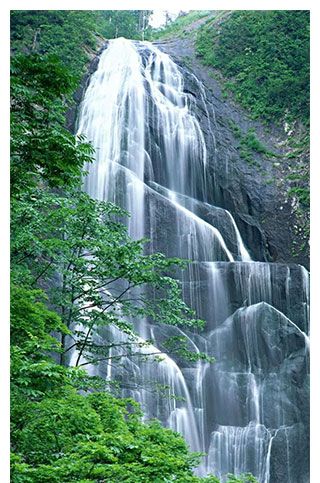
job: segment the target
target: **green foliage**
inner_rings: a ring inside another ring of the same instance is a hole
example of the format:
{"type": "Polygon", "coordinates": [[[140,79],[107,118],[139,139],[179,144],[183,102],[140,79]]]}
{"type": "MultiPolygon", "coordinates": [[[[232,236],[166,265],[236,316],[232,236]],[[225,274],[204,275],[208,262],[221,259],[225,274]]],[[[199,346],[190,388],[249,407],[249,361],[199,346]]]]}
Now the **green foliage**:
{"type": "Polygon", "coordinates": [[[257,153],[258,154],[262,154],[269,157],[275,155],[266,148],[258,139],[253,129],[249,129],[244,137],[241,138],[240,143],[240,157],[247,161],[249,164],[259,166],[259,165],[254,159],[253,155],[257,153]]]}
{"type": "Polygon", "coordinates": [[[163,342],[164,347],[168,349],[170,353],[172,353],[187,360],[195,362],[195,361],[202,360],[211,363],[215,361],[214,357],[209,356],[204,353],[199,353],[191,352],[188,346],[188,340],[183,336],[172,336],[167,339],[163,342]]]}
{"type": "Polygon", "coordinates": [[[79,84],[80,79],[88,62],[88,50],[96,47],[95,25],[96,21],[92,12],[80,11],[25,11],[11,11],[11,49],[13,55],[11,65],[11,161],[11,180],[13,193],[26,188],[32,184],[37,185],[41,179],[53,187],[79,183],[79,177],[84,163],[91,160],[92,148],[82,139],[77,139],[65,129],[65,111],[70,107],[73,94],[79,84]]]}
{"type": "Polygon", "coordinates": [[[56,55],[69,70],[79,79],[84,70],[85,66],[88,61],[88,49],[94,49],[96,46],[96,15],[94,11],[45,10],[38,11],[15,10],[11,12],[11,48],[14,53],[22,52],[23,53],[52,54],[56,55]]]}
{"type": "Polygon", "coordinates": [[[228,123],[235,137],[235,138],[239,140],[239,151],[240,157],[248,162],[248,164],[253,165],[260,166],[254,159],[254,155],[257,154],[263,155],[269,158],[272,157],[277,157],[277,155],[266,148],[257,137],[254,128],[249,128],[245,135],[242,132],[238,125],[233,121],[229,119],[228,123]]]}
{"type": "MultiPolygon", "coordinates": [[[[157,421],[141,422],[141,412],[137,404],[131,399],[117,399],[107,393],[92,393],[85,396],[79,395],[72,388],[64,389],[64,396],[47,397],[39,402],[34,402],[29,405],[28,411],[14,442],[14,452],[12,456],[12,483],[26,482],[39,483],[45,482],[96,481],[101,479],[114,482],[145,483],[176,481],[182,483],[219,483],[218,479],[212,475],[202,479],[192,474],[192,468],[198,464],[200,455],[190,453],[183,439],[179,434],[164,428],[157,421]]],[[[230,475],[227,483],[254,483],[255,479],[249,475],[237,478],[230,475]]]]}
{"type": "Polygon", "coordinates": [[[92,393],[85,396],[79,394],[71,387],[62,387],[62,395],[55,394],[29,404],[27,413],[15,435],[14,442],[14,455],[12,463],[12,482],[29,481],[35,482],[52,481],[62,482],[77,481],[96,481],[101,478],[111,481],[145,482],[162,481],[182,481],[206,482],[217,481],[210,479],[199,479],[192,476],[192,468],[198,461],[197,455],[190,454],[182,437],[170,430],[164,428],[156,421],[141,423],[141,412],[135,401],[128,399],[117,399],[107,393],[92,393]]]}
{"type": "Polygon", "coordinates": [[[11,71],[11,185],[13,193],[27,188],[32,184],[37,184],[40,176],[51,186],[60,186],[67,183],[78,182],[82,167],[85,162],[91,161],[92,147],[82,139],[76,140],[74,136],[65,129],[65,119],[64,114],[66,107],[64,100],[76,87],[75,79],[61,63],[56,56],[32,54],[27,55],[19,54],[12,58],[11,71]]]}
{"type": "Polygon", "coordinates": [[[229,79],[231,89],[240,103],[251,111],[254,117],[262,118],[266,120],[279,122],[285,120],[290,121],[298,119],[307,126],[309,122],[309,11],[269,11],[237,11],[225,16],[222,22],[210,22],[199,30],[196,43],[197,52],[206,64],[220,69],[223,75],[229,79]]]}
{"type": "Polygon", "coordinates": [[[309,187],[293,187],[289,189],[288,194],[290,196],[294,196],[298,198],[299,203],[307,207],[309,207],[310,203],[310,192],[308,188],[309,187]]]}
{"type": "Polygon", "coordinates": [[[241,139],[242,135],[242,131],[238,125],[231,119],[228,119],[228,123],[231,130],[236,139],[241,139]]]}
{"type": "Polygon", "coordinates": [[[249,129],[246,135],[243,139],[242,143],[249,149],[252,151],[262,154],[267,154],[268,156],[269,152],[266,147],[262,144],[256,136],[256,135],[253,129],[249,129]]]}
{"type": "MultiPolygon", "coordinates": [[[[63,369],[55,365],[53,361],[46,356],[51,351],[59,351],[60,345],[56,339],[49,334],[54,331],[67,332],[56,312],[48,310],[44,303],[45,295],[42,291],[23,288],[13,285],[11,289],[11,361],[12,391],[14,395],[18,391],[20,399],[28,398],[33,399],[43,395],[56,384],[60,384],[63,369]]],[[[13,413],[15,408],[13,404],[13,413]]]]}
{"type": "Polygon", "coordinates": [[[258,483],[256,479],[253,475],[249,474],[243,474],[245,475],[236,476],[232,475],[228,475],[228,479],[227,483],[258,483]]]}

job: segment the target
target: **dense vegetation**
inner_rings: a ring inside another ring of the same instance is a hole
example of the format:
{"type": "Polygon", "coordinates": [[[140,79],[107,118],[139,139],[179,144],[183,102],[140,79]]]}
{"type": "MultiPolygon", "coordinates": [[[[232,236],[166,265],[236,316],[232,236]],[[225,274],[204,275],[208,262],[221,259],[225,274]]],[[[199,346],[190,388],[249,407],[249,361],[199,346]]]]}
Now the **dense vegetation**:
{"type": "Polygon", "coordinates": [[[298,119],[307,126],[309,119],[309,11],[269,11],[237,11],[226,17],[219,23],[211,20],[199,31],[196,44],[197,51],[203,58],[206,64],[213,66],[221,70],[222,74],[229,79],[228,87],[235,93],[236,99],[256,117],[277,122],[287,120],[290,124],[298,119]]]}
{"type": "MultiPolygon", "coordinates": [[[[11,124],[12,146],[11,153],[12,225],[11,330],[12,482],[23,483],[108,481],[135,483],[146,482],[219,483],[215,477],[200,478],[193,475],[192,469],[197,465],[200,455],[190,453],[182,437],[154,421],[142,422],[140,408],[133,400],[116,397],[116,388],[97,377],[91,377],[80,366],[102,360],[116,365],[124,355],[120,352],[112,361],[108,354],[113,341],[104,346],[98,345],[91,335],[102,326],[115,325],[128,335],[123,351],[133,357],[141,355],[131,320],[137,317],[147,316],[161,323],[199,327],[203,324],[182,301],[178,284],[166,274],[172,266],[183,267],[184,263],[176,259],[167,259],[160,254],[143,255],[144,241],[134,241],[129,238],[123,220],[128,214],[112,204],[94,201],[79,190],[84,164],[92,159],[92,148],[83,138],[77,139],[65,129],[64,115],[88,57],[86,52],[96,44],[91,14],[87,12],[24,12],[12,13],[12,73],[11,124]],[[141,304],[135,305],[126,296],[133,290],[153,287],[159,296],[149,299],[139,292],[141,304]],[[116,297],[108,290],[102,295],[101,289],[109,287],[118,282],[122,290],[116,297]],[[71,349],[77,347],[79,356],[72,365],[68,359],[71,349]]],[[[175,340],[167,346],[181,357],[204,358],[203,354],[189,354],[182,340],[175,340]]],[[[252,476],[230,477],[229,482],[254,482],[252,476]]]]}
{"type": "Polygon", "coordinates": [[[55,54],[65,66],[69,68],[68,72],[79,79],[83,72],[86,63],[88,59],[88,52],[95,48],[96,44],[96,35],[95,37],[97,22],[96,17],[93,12],[79,11],[57,11],[53,10],[45,11],[25,11],[12,11],[11,16],[11,48],[13,53],[28,53],[32,52],[38,54],[55,54]]]}
{"type": "MultiPolygon", "coordinates": [[[[302,238],[301,242],[295,241],[295,245],[292,249],[292,255],[297,256],[303,251],[308,251],[309,229],[309,206],[310,202],[309,179],[309,70],[309,11],[273,11],[246,11],[224,12],[212,16],[198,31],[196,39],[196,50],[205,64],[217,70],[222,77],[224,92],[232,92],[236,100],[250,112],[252,118],[264,121],[266,125],[275,124],[283,127],[287,137],[285,143],[287,151],[281,164],[285,164],[285,190],[291,201],[297,222],[293,225],[297,236],[302,238]]],[[[250,132],[240,141],[240,155],[252,164],[250,132]]],[[[272,153],[265,153],[268,157],[272,153]]]]}

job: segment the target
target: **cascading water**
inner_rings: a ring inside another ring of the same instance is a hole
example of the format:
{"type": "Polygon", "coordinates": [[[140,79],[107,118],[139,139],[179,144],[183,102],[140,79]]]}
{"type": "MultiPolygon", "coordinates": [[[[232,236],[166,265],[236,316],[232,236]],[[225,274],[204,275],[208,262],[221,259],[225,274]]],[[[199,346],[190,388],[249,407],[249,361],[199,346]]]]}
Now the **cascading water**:
{"type": "MultiPolygon", "coordinates": [[[[128,385],[123,394],[132,396],[142,404],[147,417],[158,417],[165,424],[182,433],[192,449],[207,452],[207,456],[198,470],[199,474],[214,473],[224,481],[226,474],[252,472],[261,483],[307,483],[307,463],[301,464],[301,472],[292,472],[291,465],[300,458],[299,445],[307,435],[308,392],[306,388],[308,368],[308,283],[306,270],[299,266],[253,262],[243,243],[236,223],[228,211],[209,204],[213,188],[208,170],[208,154],[201,126],[193,110],[191,97],[185,92],[182,72],[170,57],[148,42],[135,42],[121,38],[110,41],[101,56],[97,70],[92,76],[81,105],[77,132],[86,135],[96,149],[95,162],[88,165],[84,188],[94,198],[113,201],[131,212],[129,234],[136,238],[145,236],[151,239],[151,248],[171,256],[186,257],[193,260],[181,277],[184,298],[207,323],[205,333],[197,334],[171,327],[152,325],[142,321],[138,327],[141,338],[152,338],[155,344],[140,349],[143,354],[156,353],[164,335],[186,335],[192,350],[214,354],[216,361],[213,365],[203,362],[180,364],[167,356],[160,362],[137,361],[127,356],[118,370],[102,364],[97,368],[100,375],[110,379],[117,377],[128,385]],[[169,394],[156,398],[146,387],[151,380],[169,387],[169,394]],[[129,381],[141,383],[132,389],[129,381]]],[[[126,342],[126,336],[117,329],[110,326],[96,336],[126,342]]],[[[206,101],[204,86],[199,83],[199,96],[206,101]]],[[[209,130],[213,138],[215,127],[213,123],[209,130]]]]}

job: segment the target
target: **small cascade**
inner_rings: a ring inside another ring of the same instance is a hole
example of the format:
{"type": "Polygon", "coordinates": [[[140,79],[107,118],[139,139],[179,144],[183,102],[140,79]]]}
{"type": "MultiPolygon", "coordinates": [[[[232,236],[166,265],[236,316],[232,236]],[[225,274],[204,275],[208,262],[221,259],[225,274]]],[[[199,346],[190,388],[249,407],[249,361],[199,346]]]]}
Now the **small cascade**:
{"type": "Polygon", "coordinates": [[[139,358],[124,354],[121,349],[129,337],[114,326],[101,328],[95,336],[97,340],[114,342],[108,357],[121,359],[121,364],[112,366],[105,361],[91,370],[108,380],[121,382],[122,396],[131,396],[141,403],[146,418],[156,417],[169,427],[183,434],[191,449],[208,453],[196,471],[201,475],[214,472],[224,482],[228,473],[242,474],[251,471],[261,483],[307,483],[307,462],[301,462],[301,473],[290,470],[293,461],[301,459],[301,442],[308,440],[308,309],[309,303],[308,274],[302,266],[259,262],[251,260],[251,248],[244,245],[239,229],[231,213],[222,207],[213,205],[214,174],[209,166],[220,153],[207,151],[206,134],[215,142],[216,126],[214,114],[209,115],[205,88],[194,75],[190,74],[198,87],[208,125],[204,134],[192,97],[185,89],[183,71],[171,58],[149,42],[132,41],[122,38],[109,41],[91,78],[80,107],[77,133],[85,135],[95,148],[95,162],[87,165],[83,188],[95,199],[113,201],[132,213],[127,228],[133,238],[150,238],[150,250],[190,260],[187,269],[178,273],[184,298],[206,322],[205,331],[200,333],[140,320],[136,325],[138,336],[135,341],[139,358]],[[215,356],[217,362],[181,362],[161,353],[161,346],[164,336],[184,335],[191,350],[215,356]],[[154,387],[166,387],[162,395],[154,391],[154,387]]]}
{"type": "Polygon", "coordinates": [[[226,481],[225,478],[229,472],[229,468],[233,468],[234,473],[239,475],[243,473],[243,468],[246,468],[248,472],[255,474],[259,482],[264,482],[264,475],[266,474],[267,460],[265,456],[268,452],[270,438],[270,434],[265,426],[251,421],[246,427],[222,426],[218,426],[212,437],[209,450],[208,463],[210,470],[222,481],[226,481]]]}

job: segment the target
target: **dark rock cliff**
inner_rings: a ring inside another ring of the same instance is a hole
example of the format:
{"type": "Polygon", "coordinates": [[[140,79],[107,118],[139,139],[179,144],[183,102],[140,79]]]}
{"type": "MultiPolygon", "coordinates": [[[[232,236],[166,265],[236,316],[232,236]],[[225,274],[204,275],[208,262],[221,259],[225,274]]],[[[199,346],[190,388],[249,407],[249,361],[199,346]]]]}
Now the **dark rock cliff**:
{"type": "Polygon", "coordinates": [[[286,195],[286,176],[290,171],[290,167],[284,157],[285,134],[274,126],[268,128],[259,122],[251,120],[246,112],[230,98],[226,99],[223,93],[221,84],[211,76],[212,72],[198,60],[191,40],[187,38],[155,43],[160,49],[170,55],[183,71],[185,82],[185,91],[189,93],[195,105],[194,111],[198,117],[207,142],[212,187],[212,203],[229,210],[234,217],[246,246],[250,246],[252,259],[263,261],[297,263],[309,268],[309,259],[307,250],[296,251],[295,247],[301,247],[305,241],[294,209],[294,200],[286,195]],[[257,137],[270,153],[274,153],[277,156],[270,156],[252,151],[252,161],[244,159],[241,155],[241,140],[238,136],[244,136],[248,129],[253,129],[257,137]],[[195,76],[202,82],[204,89],[201,94],[195,76]]]}

